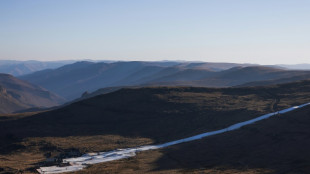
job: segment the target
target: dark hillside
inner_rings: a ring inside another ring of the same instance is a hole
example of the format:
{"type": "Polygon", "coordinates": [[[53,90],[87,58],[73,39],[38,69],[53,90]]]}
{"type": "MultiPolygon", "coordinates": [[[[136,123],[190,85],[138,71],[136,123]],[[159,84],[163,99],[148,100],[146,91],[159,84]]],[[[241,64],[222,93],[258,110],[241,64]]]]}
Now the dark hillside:
{"type": "MultiPolygon", "coordinates": [[[[81,153],[110,150],[118,148],[131,147],[143,144],[158,143],[179,139],[212,130],[220,129],[235,123],[251,119],[260,115],[308,102],[310,97],[310,81],[302,81],[302,82],[279,85],[268,87],[228,88],[167,87],[126,88],[108,94],[100,95],[74,103],[59,109],[14,119],[3,118],[0,122],[0,159],[10,159],[14,161],[19,161],[19,166],[24,169],[37,165],[27,163],[28,155],[37,157],[32,159],[38,162],[44,160],[44,154],[48,153],[55,157],[63,155],[70,149],[81,153]],[[18,154],[26,154],[23,158],[18,154]]],[[[0,161],[5,166],[13,168],[17,163],[5,163],[0,161]]]]}
{"type": "Polygon", "coordinates": [[[159,159],[157,163],[161,170],[165,170],[175,168],[199,169],[204,168],[207,172],[207,169],[217,171],[219,167],[223,170],[232,170],[249,171],[259,169],[263,171],[270,171],[270,173],[310,173],[310,138],[309,140],[310,131],[309,127],[310,123],[310,106],[300,110],[263,121],[253,125],[248,126],[239,130],[221,135],[208,138],[199,141],[182,144],[163,150],[164,156],[159,159]]]}
{"type": "Polygon", "coordinates": [[[222,134],[187,143],[181,144],[158,150],[143,152],[132,158],[94,165],[82,171],[73,172],[77,174],[104,173],[193,173],[198,174],[203,173],[240,174],[238,173],[247,174],[306,174],[310,173],[310,147],[310,131],[309,127],[310,123],[310,107],[308,106],[299,110],[258,122],[255,124],[247,126],[235,131],[222,134]]]}

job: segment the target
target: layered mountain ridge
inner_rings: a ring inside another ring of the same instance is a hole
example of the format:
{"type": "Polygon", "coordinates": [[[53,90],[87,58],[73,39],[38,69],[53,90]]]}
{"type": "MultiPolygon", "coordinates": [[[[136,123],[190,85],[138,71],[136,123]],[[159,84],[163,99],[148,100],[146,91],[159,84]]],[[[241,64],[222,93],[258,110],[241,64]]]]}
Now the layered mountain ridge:
{"type": "Polygon", "coordinates": [[[288,70],[277,67],[255,66],[247,64],[230,64],[192,63],[167,64],[159,62],[120,62],[108,63],[79,62],[71,64],[52,70],[44,70],[20,77],[22,79],[43,87],[69,100],[75,99],[81,96],[85,91],[92,92],[101,88],[109,87],[130,86],[190,86],[213,87],[227,87],[236,86],[252,82],[258,81],[275,80],[285,78],[290,78],[284,82],[297,81],[294,79],[303,80],[307,79],[310,75],[310,71],[292,70],[288,70]]]}

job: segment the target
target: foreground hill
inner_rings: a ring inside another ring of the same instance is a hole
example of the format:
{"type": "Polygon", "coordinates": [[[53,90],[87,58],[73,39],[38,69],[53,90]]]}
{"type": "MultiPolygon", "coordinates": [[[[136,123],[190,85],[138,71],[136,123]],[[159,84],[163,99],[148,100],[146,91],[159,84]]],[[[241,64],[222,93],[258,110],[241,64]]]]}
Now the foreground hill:
{"type": "Polygon", "coordinates": [[[227,174],[236,173],[249,174],[274,173],[297,174],[295,173],[305,174],[310,173],[310,147],[310,138],[309,140],[310,131],[309,127],[310,123],[310,107],[309,106],[299,110],[261,121],[255,124],[247,126],[235,131],[222,134],[187,143],[181,144],[158,150],[149,151],[143,152],[132,158],[94,165],[84,170],[74,173],[78,174],[83,173],[180,173],[222,173],[227,174]]]}
{"type": "Polygon", "coordinates": [[[27,109],[35,107],[50,107],[58,105],[64,102],[64,99],[39,87],[18,79],[10,75],[6,74],[0,74],[0,113],[9,113],[27,109]]]}
{"type": "Polygon", "coordinates": [[[75,99],[79,97],[86,91],[92,92],[100,88],[124,86],[156,86],[160,85],[169,86],[191,86],[214,87],[227,87],[239,85],[246,83],[255,81],[270,80],[293,77],[301,77],[297,80],[303,80],[305,76],[310,75],[310,71],[290,71],[272,67],[255,66],[247,67],[243,67],[248,65],[237,66],[239,64],[217,63],[181,63],[177,64],[158,62],[122,62],[106,63],[78,62],[73,64],[67,65],[54,70],[45,70],[21,77],[22,79],[41,86],[64,97],[69,100],[75,99]]]}
{"type": "Polygon", "coordinates": [[[236,123],[254,118],[260,115],[304,103],[309,102],[310,92],[310,81],[302,81],[302,82],[266,87],[234,88],[222,88],[168,87],[128,88],[80,101],[56,110],[27,116],[17,117],[2,116],[0,120],[0,169],[13,172],[18,169],[30,172],[45,163],[37,163],[48,158],[54,158],[58,160],[64,157],[79,155],[84,153],[111,150],[118,148],[131,147],[148,144],[160,143],[178,139],[209,131],[223,128],[236,123]]]}

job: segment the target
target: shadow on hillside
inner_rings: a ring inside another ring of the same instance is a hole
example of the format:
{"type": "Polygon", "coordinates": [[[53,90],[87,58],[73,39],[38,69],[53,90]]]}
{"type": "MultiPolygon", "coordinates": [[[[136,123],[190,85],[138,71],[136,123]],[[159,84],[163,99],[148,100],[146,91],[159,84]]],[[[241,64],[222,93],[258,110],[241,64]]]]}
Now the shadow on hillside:
{"type": "Polygon", "coordinates": [[[247,171],[260,169],[264,171],[274,171],[271,173],[310,173],[310,147],[310,130],[308,126],[310,125],[310,107],[305,108],[279,117],[274,117],[260,122],[256,124],[247,126],[238,130],[207,138],[200,140],[173,146],[161,150],[163,155],[156,163],[158,167],[153,171],[158,171],[170,169],[189,169],[215,171],[215,172],[235,169],[233,170],[247,171]]]}
{"type": "MultiPolygon", "coordinates": [[[[15,120],[4,121],[0,122],[0,154],[9,153],[24,147],[17,144],[25,138],[34,137],[57,137],[80,136],[107,135],[119,135],[125,137],[135,137],[150,138],[156,143],[161,143],[186,137],[212,130],[220,129],[235,123],[253,118],[262,114],[261,112],[244,109],[227,110],[223,109],[222,111],[218,110],[207,109],[203,106],[191,103],[169,102],[157,97],[143,93],[143,95],[127,94],[125,99],[122,94],[120,95],[117,93],[110,97],[110,95],[99,96],[88,100],[75,103],[63,108],[15,120]],[[120,100],[112,100],[114,96],[120,100]]],[[[267,107],[270,104],[266,103],[267,107]]]]}

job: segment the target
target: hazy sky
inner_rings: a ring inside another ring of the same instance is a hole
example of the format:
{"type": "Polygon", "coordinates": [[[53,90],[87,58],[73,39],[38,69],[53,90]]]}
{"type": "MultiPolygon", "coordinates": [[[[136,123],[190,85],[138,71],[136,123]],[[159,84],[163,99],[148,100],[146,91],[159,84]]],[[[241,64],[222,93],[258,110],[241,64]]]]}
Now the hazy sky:
{"type": "Polygon", "coordinates": [[[18,0],[0,0],[0,59],[39,60],[86,59],[135,60],[197,60],[213,62],[242,62],[267,64],[284,63],[310,63],[310,0],[18,0]]]}

